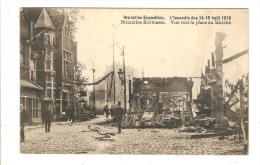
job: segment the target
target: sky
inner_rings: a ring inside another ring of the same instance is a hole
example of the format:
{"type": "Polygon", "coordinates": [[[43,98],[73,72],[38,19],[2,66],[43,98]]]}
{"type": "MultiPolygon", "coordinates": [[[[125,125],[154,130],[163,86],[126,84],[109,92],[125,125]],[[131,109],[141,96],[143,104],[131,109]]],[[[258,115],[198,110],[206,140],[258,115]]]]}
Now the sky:
{"type": "MultiPolygon", "coordinates": [[[[122,62],[121,50],[124,45],[126,64],[135,68],[133,77],[141,77],[143,70],[145,77],[166,77],[177,76],[181,77],[200,76],[205,69],[204,68],[207,63],[207,59],[211,59],[211,54],[215,49],[215,40],[216,32],[222,32],[228,35],[224,41],[222,46],[228,46],[224,50],[224,59],[242,51],[248,49],[248,11],[245,9],[98,9],[94,8],[90,9],[81,8],[79,15],[85,19],[80,19],[77,24],[78,30],[76,34],[76,40],[78,43],[78,60],[88,66],[84,73],[92,82],[92,74],[91,69],[94,65],[96,77],[102,77],[105,72],[105,65],[112,65],[113,53],[113,33],[115,46],[114,53],[116,62],[122,62]],[[169,16],[182,17],[187,16],[191,17],[208,16],[231,16],[231,24],[215,25],[183,25],[171,24],[169,16]],[[165,24],[120,24],[124,16],[145,16],[160,16],[165,18],[165,24]]],[[[223,66],[224,77],[235,83],[242,75],[248,73],[248,54],[223,66]]],[[[198,90],[199,82],[195,78],[194,90],[198,90]]]]}

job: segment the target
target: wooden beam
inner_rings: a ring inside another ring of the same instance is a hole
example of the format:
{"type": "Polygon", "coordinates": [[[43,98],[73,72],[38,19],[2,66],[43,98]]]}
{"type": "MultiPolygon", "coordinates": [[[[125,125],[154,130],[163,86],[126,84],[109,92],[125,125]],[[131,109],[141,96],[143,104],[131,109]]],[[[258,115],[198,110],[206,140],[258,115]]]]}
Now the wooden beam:
{"type": "Polygon", "coordinates": [[[248,49],[246,50],[245,50],[228,58],[223,60],[222,63],[224,63],[222,64],[227,63],[242,56],[243,55],[247,54],[248,53],[248,49]]]}

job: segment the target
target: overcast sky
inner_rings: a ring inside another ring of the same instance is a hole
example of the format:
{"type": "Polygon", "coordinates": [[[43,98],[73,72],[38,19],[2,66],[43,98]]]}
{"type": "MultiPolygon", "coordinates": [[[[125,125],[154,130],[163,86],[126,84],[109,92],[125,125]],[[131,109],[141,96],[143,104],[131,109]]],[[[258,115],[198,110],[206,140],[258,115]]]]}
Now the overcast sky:
{"type": "MultiPolygon", "coordinates": [[[[116,44],[115,49],[115,60],[121,62],[122,58],[119,47],[125,46],[126,64],[137,69],[133,76],[140,77],[143,69],[146,77],[163,77],[178,76],[183,77],[196,76],[200,76],[202,70],[204,73],[204,67],[207,63],[207,59],[211,59],[211,52],[214,52],[215,46],[215,38],[216,32],[222,32],[228,35],[223,44],[228,46],[224,49],[224,59],[242,51],[248,48],[248,11],[245,9],[156,9],[80,9],[80,16],[85,16],[77,24],[78,30],[76,36],[76,40],[78,43],[78,60],[84,63],[88,68],[85,73],[89,77],[92,82],[92,72],[88,69],[92,68],[92,60],[96,71],[96,77],[102,76],[105,71],[105,65],[112,65],[113,49],[112,45],[113,41],[113,31],[114,33],[114,39],[116,44]],[[170,23],[169,16],[231,16],[232,25],[175,25],[170,23]],[[142,15],[153,16],[157,15],[164,17],[166,24],[153,25],[119,24],[124,15],[129,16],[144,16],[142,15]]],[[[224,76],[232,81],[236,81],[243,74],[248,72],[248,55],[247,55],[224,65],[224,76]]]]}

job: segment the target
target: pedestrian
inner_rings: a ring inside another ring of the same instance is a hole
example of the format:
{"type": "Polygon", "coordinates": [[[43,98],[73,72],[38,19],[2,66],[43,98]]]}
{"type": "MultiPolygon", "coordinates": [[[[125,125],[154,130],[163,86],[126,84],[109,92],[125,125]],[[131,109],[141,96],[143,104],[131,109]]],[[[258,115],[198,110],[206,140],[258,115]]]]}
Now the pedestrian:
{"type": "Polygon", "coordinates": [[[121,128],[122,122],[124,115],[124,110],[121,106],[121,102],[119,101],[118,101],[118,107],[115,108],[115,115],[118,128],[118,133],[121,133],[121,128]]]}
{"type": "Polygon", "coordinates": [[[108,105],[105,105],[104,109],[103,110],[106,116],[107,119],[109,115],[109,110],[108,105]]]}
{"type": "Polygon", "coordinates": [[[24,129],[26,122],[27,124],[28,118],[28,114],[24,108],[23,109],[23,105],[21,105],[20,108],[20,142],[24,142],[25,138],[24,129]]]}
{"type": "Polygon", "coordinates": [[[116,106],[112,105],[110,111],[112,120],[115,121],[116,120],[115,111],[115,107],[116,106]]]}
{"type": "Polygon", "coordinates": [[[70,116],[71,120],[71,124],[73,124],[75,121],[75,111],[74,107],[72,107],[70,116]]]}
{"type": "Polygon", "coordinates": [[[96,107],[94,106],[92,106],[92,110],[91,108],[93,115],[94,113],[94,119],[96,116],[96,107]]]}
{"type": "Polygon", "coordinates": [[[53,119],[53,116],[51,111],[49,108],[45,111],[44,115],[45,129],[46,134],[48,132],[50,132],[51,123],[53,119]]]}
{"type": "Polygon", "coordinates": [[[42,128],[43,128],[45,123],[44,118],[45,113],[44,109],[41,113],[42,124],[42,128]]]}
{"type": "Polygon", "coordinates": [[[72,123],[72,110],[69,106],[69,108],[67,108],[66,112],[68,120],[68,124],[71,125],[72,123]]]}

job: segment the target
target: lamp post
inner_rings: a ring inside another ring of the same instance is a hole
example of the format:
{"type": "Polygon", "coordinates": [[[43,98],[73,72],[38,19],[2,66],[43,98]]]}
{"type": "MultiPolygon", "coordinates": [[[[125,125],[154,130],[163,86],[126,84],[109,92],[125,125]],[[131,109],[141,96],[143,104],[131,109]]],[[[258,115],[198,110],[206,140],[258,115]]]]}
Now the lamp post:
{"type": "Polygon", "coordinates": [[[125,62],[124,47],[123,48],[122,52],[123,60],[123,70],[121,69],[119,69],[118,74],[120,79],[122,83],[123,86],[124,84],[124,107],[125,113],[127,108],[126,103],[126,77],[125,62]]]}

